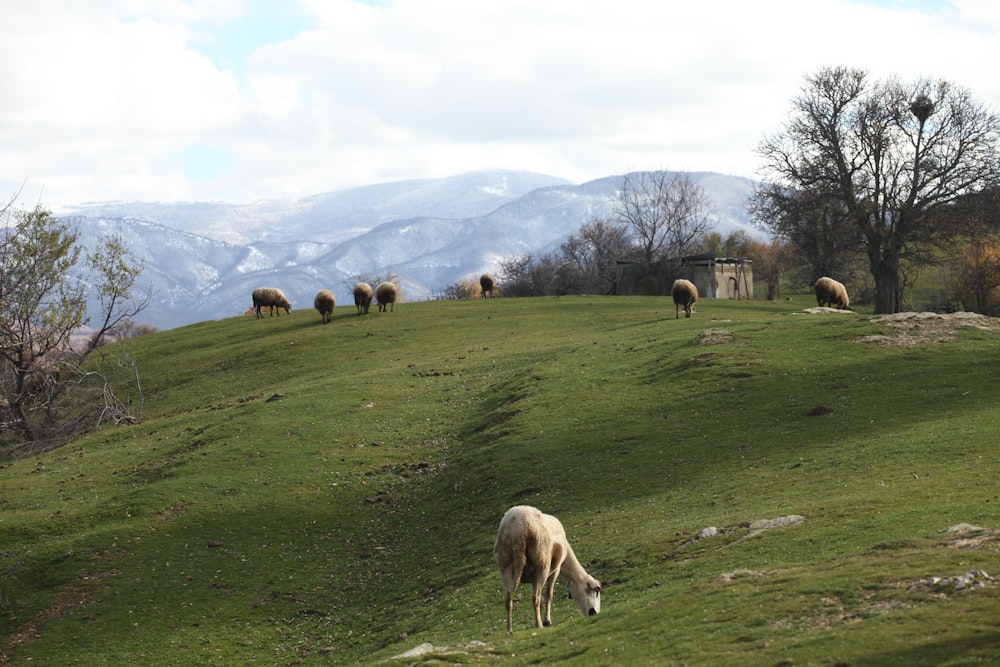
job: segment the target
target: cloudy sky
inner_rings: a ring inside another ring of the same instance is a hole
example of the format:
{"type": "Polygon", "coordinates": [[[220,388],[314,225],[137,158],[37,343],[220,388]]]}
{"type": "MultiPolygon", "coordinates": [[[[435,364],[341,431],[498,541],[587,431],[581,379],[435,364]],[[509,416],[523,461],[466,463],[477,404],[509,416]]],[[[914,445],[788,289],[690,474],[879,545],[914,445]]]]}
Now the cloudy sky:
{"type": "Polygon", "coordinates": [[[779,127],[806,74],[828,65],[861,66],[876,76],[945,78],[970,89],[978,101],[1000,110],[1000,3],[993,0],[687,0],[369,0],[34,0],[0,3],[0,195],[5,198],[20,190],[22,200],[53,207],[100,200],[205,200],[234,202],[301,196],[390,180],[446,176],[472,170],[502,168],[538,171],[579,182],[636,169],[704,170],[752,177],[757,174],[756,144],[779,127]]]}

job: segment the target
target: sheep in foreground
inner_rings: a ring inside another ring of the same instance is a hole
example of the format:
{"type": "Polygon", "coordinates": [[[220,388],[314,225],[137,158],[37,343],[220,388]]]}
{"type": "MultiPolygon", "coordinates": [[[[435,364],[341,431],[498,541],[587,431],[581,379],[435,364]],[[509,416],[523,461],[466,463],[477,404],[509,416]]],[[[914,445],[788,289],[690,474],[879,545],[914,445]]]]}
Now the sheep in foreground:
{"type": "Polygon", "coordinates": [[[373,297],[373,291],[370,285],[364,282],[357,282],[353,289],[354,302],[357,310],[357,315],[367,314],[373,297]]]}
{"type": "Polygon", "coordinates": [[[697,288],[691,281],[684,279],[679,279],[674,281],[672,288],[672,295],[675,306],[675,319],[679,319],[679,308],[683,306],[686,318],[690,318],[693,311],[693,307],[698,298],[698,293],[697,288]]]}
{"type": "Polygon", "coordinates": [[[541,611],[543,588],[546,595],[545,626],[551,625],[551,606],[556,579],[561,575],[569,585],[571,598],[575,600],[584,615],[596,615],[600,611],[602,584],[586,572],[573,552],[561,523],[557,518],[530,506],[516,506],[509,509],[501,520],[494,548],[494,555],[504,584],[508,634],[513,632],[513,595],[523,578],[533,584],[533,604],[537,628],[543,626],[541,611]]]}
{"type": "Polygon", "coordinates": [[[389,306],[394,312],[394,304],[397,299],[397,288],[392,282],[383,282],[376,287],[375,296],[378,303],[378,308],[379,312],[385,312],[389,306]]]}
{"type": "Polygon", "coordinates": [[[480,278],[481,294],[482,298],[493,298],[495,285],[493,278],[488,274],[484,273],[480,278]]]}
{"type": "MultiPolygon", "coordinates": [[[[280,289],[274,288],[261,287],[254,290],[252,294],[253,306],[255,310],[257,318],[263,318],[262,309],[269,306],[271,309],[270,315],[274,315],[277,309],[284,309],[286,314],[290,314],[291,304],[280,289]]],[[[280,312],[276,313],[280,316],[280,312]]]]}
{"type": "Polygon", "coordinates": [[[831,278],[825,276],[818,279],[815,284],[815,290],[817,302],[820,307],[836,305],[839,310],[849,310],[849,299],[846,288],[843,284],[831,278]]]}
{"type": "Polygon", "coordinates": [[[335,308],[335,296],[330,290],[322,289],[317,292],[314,301],[314,306],[321,316],[322,320],[324,324],[330,322],[335,308]]]}

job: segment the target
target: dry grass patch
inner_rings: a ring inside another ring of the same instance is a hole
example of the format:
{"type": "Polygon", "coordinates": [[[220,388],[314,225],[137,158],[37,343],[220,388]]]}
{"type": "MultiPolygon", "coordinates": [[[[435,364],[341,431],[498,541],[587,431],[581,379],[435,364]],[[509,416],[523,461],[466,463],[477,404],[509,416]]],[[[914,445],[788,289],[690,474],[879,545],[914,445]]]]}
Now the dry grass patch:
{"type": "Polygon", "coordinates": [[[958,330],[971,327],[982,331],[1000,334],[1000,318],[994,318],[974,313],[963,312],[942,314],[930,312],[905,312],[888,315],[883,315],[872,318],[872,322],[886,324],[894,330],[890,333],[868,335],[857,338],[855,342],[894,348],[905,348],[949,342],[955,340],[958,330]]]}

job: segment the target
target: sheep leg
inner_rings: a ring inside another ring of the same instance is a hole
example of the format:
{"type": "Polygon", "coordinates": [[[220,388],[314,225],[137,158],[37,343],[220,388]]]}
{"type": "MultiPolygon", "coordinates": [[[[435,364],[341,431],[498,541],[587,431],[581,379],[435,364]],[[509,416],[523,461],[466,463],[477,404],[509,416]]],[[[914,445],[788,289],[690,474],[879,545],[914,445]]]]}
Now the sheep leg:
{"type": "Polygon", "coordinates": [[[501,576],[503,581],[505,592],[505,605],[507,613],[507,619],[508,633],[513,635],[513,596],[517,589],[521,581],[527,559],[522,550],[515,551],[513,562],[501,568],[501,576]]]}
{"type": "Polygon", "coordinates": [[[552,599],[553,601],[554,590],[558,576],[558,569],[549,576],[549,577],[546,583],[546,590],[547,594],[545,620],[544,621],[544,626],[551,626],[552,622],[551,617],[552,599]]]}
{"type": "Polygon", "coordinates": [[[512,622],[513,610],[513,599],[511,590],[507,589],[505,600],[505,606],[507,614],[507,628],[508,634],[513,634],[513,626],[512,622]]]}
{"type": "MultiPolygon", "coordinates": [[[[543,627],[543,622],[541,612],[543,591],[545,586],[545,581],[537,581],[533,587],[533,603],[536,620],[536,627],[539,628],[543,627]]],[[[552,624],[550,620],[547,620],[546,625],[552,624]]]]}

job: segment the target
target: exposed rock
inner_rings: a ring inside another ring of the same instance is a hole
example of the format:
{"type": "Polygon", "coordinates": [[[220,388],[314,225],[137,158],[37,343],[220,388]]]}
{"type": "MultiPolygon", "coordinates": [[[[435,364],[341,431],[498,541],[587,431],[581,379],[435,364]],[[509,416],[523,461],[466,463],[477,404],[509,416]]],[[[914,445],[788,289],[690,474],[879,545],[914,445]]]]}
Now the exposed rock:
{"type": "Polygon", "coordinates": [[[757,531],[800,524],[804,522],[805,517],[798,515],[787,515],[771,519],[764,519],[751,522],[749,528],[757,531]]]}
{"type": "MultiPolygon", "coordinates": [[[[827,307],[814,307],[805,309],[802,312],[806,314],[848,314],[852,315],[857,314],[850,310],[842,310],[837,308],[827,307]]],[[[792,313],[796,315],[801,313],[792,313]]]]}
{"type": "MultiPolygon", "coordinates": [[[[486,651],[490,649],[489,645],[482,641],[474,640],[466,643],[453,646],[446,646],[436,647],[432,644],[428,642],[423,643],[403,653],[392,657],[388,660],[405,660],[429,655],[433,654],[439,656],[460,656],[479,651],[480,652],[486,651]]],[[[454,662],[452,659],[447,662],[454,662]]]]}
{"type": "Polygon", "coordinates": [[[805,521],[805,517],[798,515],[788,515],[775,518],[757,520],[747,523],[743,523],[731,528],[722,529],[712,526],[704,528],[694,537],[687,544],[700,540],[717,536],[725,532],[730,532],[742,529],[750,531],[741,537],[739,541],[755,536],[766,530],[800,524],[805,521]]]}
{"type": "Polygon", "coordinates": [[[931,576],[917,581],[909,586],[909,590],[928,590],[940,593],[955,593],[971,591],[994,586],[996,585],[996,579],[983,570],[975,570],[961,575],[946,577],[931,576]]]}
{"type": "Polygon", "coordinates": [[[981,532],[985,530],[984,528],[966,523],[959,523],[948,528],[943,531],[948,533],[971,532],[981,532]]]}
{"type": "Polygon", "coordinates": [[[764,573],[758,571],[742,568],[730,572],[721,574],[716,578],[721,581],[730,582],[738,578],[751,577],[759,577],[764,576],[764,573]]]}

